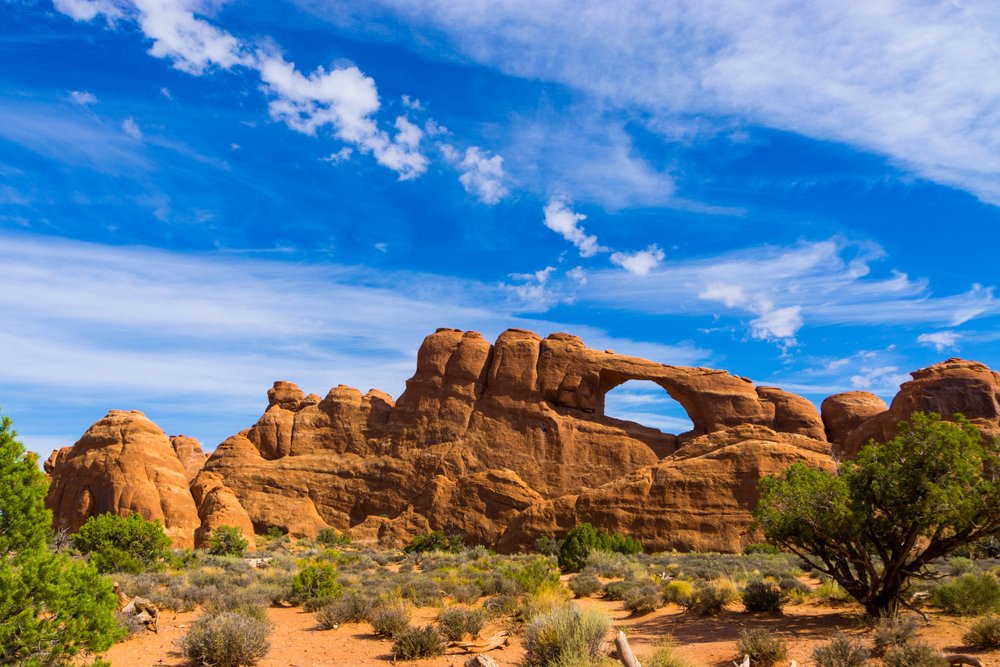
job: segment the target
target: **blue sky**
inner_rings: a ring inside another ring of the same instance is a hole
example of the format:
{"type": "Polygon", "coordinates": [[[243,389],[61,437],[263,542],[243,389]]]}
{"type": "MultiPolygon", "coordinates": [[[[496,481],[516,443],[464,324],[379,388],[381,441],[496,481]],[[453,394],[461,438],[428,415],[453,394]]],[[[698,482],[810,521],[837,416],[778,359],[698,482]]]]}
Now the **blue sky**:
{"type": "MultiPolygon", "coordinates": [[[[442,326],[477,329],[492,338],[507,327],[576,332],[590,345],[677,364],[719,367],[820,400],[838,390],[867,389],[889,399],[908,372],[954,355],[1000,367],[996,259],[1000,219],[1000,10],[988,3],[877,2],[873,3],[680,1],[655,10],[640,2],[336,0],[6,0],[0,6],[0,302],[3,314],[0,403],[29,446],[43,453],[73,441],[109,408],[141,409],[169,432],[197,436],[210,448],[257,419],[272,381],[286,378],[319,395],[340,383],[401,393],[423,336],[442,326]]],[[[685,415],[659,391],[631,383],[609,397],[609,412],[677,432],[685,415]]]]}

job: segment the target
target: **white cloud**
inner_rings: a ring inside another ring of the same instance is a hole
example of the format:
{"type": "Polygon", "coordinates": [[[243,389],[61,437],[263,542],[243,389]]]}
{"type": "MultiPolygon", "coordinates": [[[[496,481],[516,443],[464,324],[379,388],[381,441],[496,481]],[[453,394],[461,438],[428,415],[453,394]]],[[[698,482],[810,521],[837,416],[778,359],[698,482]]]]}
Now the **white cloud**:
{"type": "Polygon", "coordinates": [[[101,14],[105,15],[109,20],[118,17],[121,13],[114,0],[54,0],[53,4],[57,10],[79,21],[89,21],[101,14]]]}
{"type": "Polygon", "coordinates": [[[253,59],[236,37],[196,17],[190,7],[199,3],[189,0],[132,0],[139,11],[138,21],[145,35],[154,41],[149,51],[153,56],[171,60],[176,68],[191,74],[200,74],[207,68],[212,66],[229,69],[237,65],[250,65],[253,59]]]}
{"type": "Polygon", "coordinates": [[[495,205],[510,193],[504,182],[506,176],[503,166],[503,158],[499,155],[489,156],[489,152],[475,146],[467,148],[465,153],[462,157],[455,148],[448,144],[444,144],[440,147],[447,161],[455,163],[462,172],[458,179],[468,193],[475,195],[482,202],[489,205],[495,205]]]}
{"type": "Polygon", "coordinates": [[[580,285],[585,285],[587,282],[587,278],[586,271],[580,265],[566,272],[566,276],[580,285]]]}
{"type": "Polygon", "coordinates": [[[412,98],[408,95],[403,94],[401,98],[403,105],[407,108],[416,111],[423,110],[423,107],[419,99],[412,98]]]}
{"type": "Polygon", "coordinates": [[[788,307],[764,310],[761,315],[750,322],[752,336],[759,339],[772,340],[783,340],[787,341],[794,340],[795,335],[803,325],[802,310],[801,306],[788,306],[788,307]]]}
{"type": "Polygon", "coordinates": [[[321,160],[335,164],[337,164],[349,160],[353,153],[353,149],[349,147],[343,147],[321,160]]]}
{"type": "Polygon", "coordinates": [[[576,246],[581,257],[591,257],[600,252],[606,252],[607,248],[599,245],[597,237],[593,235],[587,235],[579,223],[586,219],[586,215],[574,212],[568,207],[567,203],[560,199],[553,199],[548,202],[544,209],[544,223],[546,227],[558,233],[576,246]]]}
{"type": "Polygon", "coordinates": [[[631,274],[639,276],[646,276],[664,260],[664,253],[658,246],[654,244],[643,250],[630,253],[624,252],[616,252],[612,254],[610,258],[613,263],[623,268],[631,274]]]}
{"type": "Polygon", "coordinates": [[[705,300],[721,302],[731,309],[747,302],[747,298],[743,288],[741,285],[723,283],[716,282],[708,285],[698,294],[698,297],[705,300]]]}
{"type": "Polygon", "coordinates": [[[70,98],[72,102],[78,105],[86,107],[97,103],[98,99],[92,93],[85,91],[70,91],[70,98]]]}
{"type": "Polygon", "coordinates": [[[958,332],[952,331],[941,331],[921,334],[917,338],[917,342],[926,345],[933,346],[937,352],[942,352],[948,349],[957,347],[957,343],[961,336],[958,332]]]}
{"type": "Polygon", "coordinates": [[[850,380],[853,388],[860,390],[891,394],[898,390],[900,384],[910,379],[908,375],[899,372],[898,366],[881,366],[879,367],[863,367],[859,373],[851,376],[850,380]]]}
{"type": "Polygon", "coordinates": [[[127,135],[136,140],[142,140],[143,135],[140,129],[132,117],[127,117],[122,123],[122,129],[127,135]]]}
{"type": "Polygon", "coordinates": [[[415,48],[454,48],[462,58],[493,66],[508,74],[562,83],[618,108],[640,107],[650,114],[653,127],[693,116],[738,119],[742,124],[774,127],[883,154],[922,177],[963,188],[990,202],[1000,203],[1000,77],[984,75],[996,71],[1000,10],[995,3],[887,0],[880,2],[797,2],[793,0],[684,0],[654,5],[638,0],[611,3],[595,0],[510,1],[374,0],[361,6],[337,0],[300,0],[301,5],[334,21],[351,21],[355,29],[366,30],[365,12],[383,15],[388,8],[408,24],[415,48]]]}

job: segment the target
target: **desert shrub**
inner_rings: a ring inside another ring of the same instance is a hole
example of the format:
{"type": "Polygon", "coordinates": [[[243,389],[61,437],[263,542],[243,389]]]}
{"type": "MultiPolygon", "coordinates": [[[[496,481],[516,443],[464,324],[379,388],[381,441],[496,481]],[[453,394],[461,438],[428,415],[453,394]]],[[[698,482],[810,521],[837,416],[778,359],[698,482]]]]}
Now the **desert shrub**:
{"type": "Polygon", "coordinates": [[[933,591],[931,600],[934,605],[949,613],[966,616],[983,614],[1000,610],[1000,583],[991,574],[984,574],[978,575],[968,574],[942,584],[933,591]]]}
{"type": "Polygon", "coordinates": [[[249,542],[243,535],[242,529],[233,526],[223,525],[215,529],[209,537],[209,545],[208,552],[214,555],[237,556],[243,556],[248,546],[249,542]]]}
{"type": "Polygon", "coordinates": [[[291,586],[291,596],[294,601],[301,603],[313,599],[333,598],[339,596],[342,592],[342,586],[337,579],[337,569],[335,563],[323,561],[305,562],[298,573],[292,577],[291,586]]]}
{"type": "Polygon", "coordinates": [[[963,642],[967,645],[978,649],[987,650],[1000,648],[1000,617],[990,615],[982,618],[976,621],[963,636],[963,642]]]}
{"type": "Polygon", "coordinates": [[[470,581],[452,580],[448,580],[442,583],[442,592],[458,602],[465,604],[471,604],[478,600],[482,593],[481,587],[477,583],[470,581]]]}
{"type": "Polygon", "coordinates": [[[624,607],[636,615],[640,615],[652,612],[661,606],[662,600],[662,593],[660,587],[655,584],[652,580],[646,580],[625,593],[623,600],[624,607]]]}
{"type": "Polygon", "coordinates": [[[432,552],[461,553],[464,547],[460,536],[448,536],[442,531],[437,530],[424,535],[415,536],[407,546],[402,550],[406,553],[421,553],[432,552]]]}
{"type": "Polygon", "coordinates": [[[397,600],[385,602],[380,602],[374,605],[368,613],[367,619],[376,634],[388,638],[393,638],[408,627],[410,618],[409,610],[403,602],[397,600]]]}
{"type": "Polygon", "coordinates": [[[639,581],[634,579],[627,579],[625,580],[608,582],[604,586],[603,593],[603,597],[608,600],[617,601],[624,600],[626,594],[631,590],[639,585],[639,581]]]}
{"type": "Polygon", "coordinates": [[[536,539],[535,544],[535,551],[540,554],[547,556],[557,556],[560,548],[560,541],[554,538],[546,536],[543,536],[536,539]]]}
{"type": "Polygon", "coordinates": [[[748,544],[744,549],[744,554],[747,555],[763,554],[772,555],[776,555],[780,553],[779,549],[774,545],[766,543],[758,543],[754,544],[748,544]]]}
{"type": "Polygon", "coordinates": [[[711,582],[698,582],[695,586],[694,595],[688,599],[687,609],[705,615],[718,615],[726,605],[736,600],[738,595],[734,585],[729,580],[719,580],[711,582]]]}
{"type": "Polygon", "coordinates": [[[883,667],[947,667],[948,663],[937,650],[927,643],[921,640],[912,640],[903,644],[889,648],[882,658],[883,667]]]}
{"type": "Polygon", "coordinates": [[[405,582],[399,586],[399,592],[401,597],[411,601],[414,605],[419,607],[434,606],[440,606],[442,603],[442,590],[440,584],[430,577],[424,575],[415,577],[405,582]]]}
{"type": "Polygon", "coordinates": [[[254,664],[266,655],[270,647],[269,636],[272,628],[269,622],[262,619],[231,612],[224,612],[219,614],[203,616],[192,623],[190,630],[179,642],[180,648],[187,657],[200,664],[211,665],[215,667],[241,667],[254,664]]]}
{"type": "Polygon", "coordinates": [[[205,610],[209,613],[234,612],[266,619],[266,609],[270,604],[270,599],[266,590],[259,587],[251,586],[249,587],[229,587],[222,589],[217,589],[205,600],[205,610]]]}
{"type": "Polygon", "coordinates": [[[604,613],[597,610],[581,610],[574,605],[564,605],[546,614],[542,614],[531,622],[525,632],[524,645],[526,651],[525,664],[533,666],[544,667],[570,656],[593,660],[598,656],[605,637],[610,627],[610,620],[604,613]]]}
{"type": "Polygon", "coordinates": [[[328,547],[346,546],[350,544],[350,538],[346,535],[337,531],[331,527],[324,527],[318,531],[315,539],[318,544],[328,547]]]}
{"type": "Polygon", "coordinates": [[[778,584],[779,588],[786,594],[796,593],[801,594],[805,594],[809,592],[809,588],[797,578],[793,576],[784,576],[779,579],[778,584]]]}
{"type": "Polygon", "coordinates": [[[741,594],[742,602],[747,612],[754,613],[761,612],[773,614],[781,614],[783,599],[783,593],[778,585],[762,580],[751,580],[746,585],[741,594]]]}
{"type": "Polygon", "coordinates": [[[672,603],[689,608],[691,599],[695,596],[695,588],[693,584],[687,581],[681,580],[675,580],[667,583],[663,590],[663,601],[666,603],[672,603]]]}
{"type": "Polygon", "coordinates": [[[538,556],[521,562],[508,564],[501,569],[501,576],[513,583],[516,590],[522,593],[536,593],[544,589],[561,588],[558,568],[553,560],[547,557],[538,556]]]}
{"type": "Polygon", "coordinates": [[[374,604],[373,599],[357,591],[350,591],[328,603],[318,610],[316,614],[316,619],[319,626],[324,629],[333,629],[345,623],[359,623],[366,620],[374,604]]]}
{"type": "Polygon", "coordinates": [[[817,667],[863,667],[870,656],[869,651],[858,641],[852,640],[842,633],[838,631],[830,642],[815,648],[812,653],[812,658],[817,667]]]}
{"type": "Polygon", "coordinates": [[[575,575],[568,580],[568,586],[577,598],[589,597],[602,590],[603,586],[597,576],[587,573],[575,575]]]}
{"type": "Polygon", "coordinates": [[[676,649],[673,639],[668,637],[665,641],[660,644],[652,655],[648,659],[643,660],[643,664],[647,667],[691,667],[691,664],[686,660],[676,655],[676,649]]]}
{"type": "Polygon", "coordinates": [[[638,540],[615,533],[611,534],[597,531],[590,523],[584,523],[568,532],[561,543],[558,556],[559,566],[566,571],[578,571],[585,565],[587,556],[594,550],[628,554],[638,553],[642,551],[642,545],[638,540]]]}
{"type": "Polygon", "coordinates": [[[439,632],[431,625],[421,627],[408,627],[397,634],[394,639],[392,649],[394,660],[409,660],[440,655],[444,653],[445,643],[439,632]]]}
{"type": "Polygon", "coordinates": [[[843,603],[851,600],[850,594],[840,586],[838,582],[832,579],[828,579],[820,584],[812,593],[814,597],[828,604],[834,604],[843,603]]]}
{"type": "Polygon", "coordinates": [[[486,615],[483,610],[455,606],[446,608],[439,613],[437,619],[438,628],[447,641],[459,641],[467,634],[474,638],[478,636],[485,623],[486,615]]]}
{"type": "Polygon", "coordinates": [[[785,641],[766,629],[745,629],[740,632],[737,644],[737,650],[739,657],[750,655],[750,664],[762,667],[770,667],[784,660],[787,656],[787,646],[785,641]]]}
{"type": "Polygon", "coordinates": [[[964,556],[955,556],[950,558],[946,561],[945,568],[948,574],[955,577],[975,571],[976,565],[972,559],[964,556]]]}
{"type": "Polygon", "coordinates": [[[630,572],[630,567],[631,563],[625,555],[618,553],[614,553],[599,549],[595,549],[588,554],[585,560],[585,570],[593,573],[599,576],[610,578],[619,578],[628,576],[630,572]]]}
{"type": "Polygon", "coordinates": [[[916,636],[920,626],[920,620],[915,616],[904,616],[903,615],[882,617],[874,626],[873,638],[874,654],[881,655],[890,648],[911,642],[916,636]]]}
{"type": "Polygon", "coordinates": [[[520,603],[519,596],[514,594],[502,593],[488,598],[483,605],[483,609],[492,617],[509,617],[515,615],[519,609],[520,603]]]}
{"type": "Polygon", "coordinates": [[[138,514],[123,517],[105,512],[89,518],[71,539],[75,548],[87,555],[99,572],[122,572],[137,573],[161,567],[170,556],[170,541],[159,521],[147,521],[138,514]]]}
{"type": "Polygon", "coordinates": [[[115,617],[118,623],[124,630],[128,636],[139,635],[146,632],[147,628],[144,622],[138,618],[136,614],[116,612],[115,617]]]}

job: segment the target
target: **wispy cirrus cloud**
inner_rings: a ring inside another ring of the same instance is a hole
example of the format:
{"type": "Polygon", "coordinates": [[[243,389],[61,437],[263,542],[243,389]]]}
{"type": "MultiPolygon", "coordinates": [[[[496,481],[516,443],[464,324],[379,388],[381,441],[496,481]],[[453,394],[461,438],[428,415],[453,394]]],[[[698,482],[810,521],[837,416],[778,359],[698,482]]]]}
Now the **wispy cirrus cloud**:
{"type": "Polygon", "coordinates": [[[722,119],[783,129],[819,139],[837,141],[890,157],[900,166],[919,176],[966,190],[993,204],[1000,202],[1000,66],[996,37],[1000,32],[1000,10],[993,4],[893,0],[871,3],[711,0],[688,0],[651,6],[638,0],[615,2],[555,0],[551,2],[480,0],[457,3],[446,0],[378,0],[360,5],[339,0],[299,0],[300,5],[324,17],[362,31],[388,13],[406,21],[416,35],[414,46],[474,60],[513,75],[562,83],[613,106],[642,108],[651,115],[650,127],[668,128],[691,119],[722,119]]]}

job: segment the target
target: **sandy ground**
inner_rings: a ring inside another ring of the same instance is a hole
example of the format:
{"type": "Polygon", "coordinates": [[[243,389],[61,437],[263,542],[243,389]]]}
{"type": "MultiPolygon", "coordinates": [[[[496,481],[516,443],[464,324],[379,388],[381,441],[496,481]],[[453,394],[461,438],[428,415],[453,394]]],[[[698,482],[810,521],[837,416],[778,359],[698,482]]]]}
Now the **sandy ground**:
{"type": "MultiPolygon", "coordinates": [[[[826,642],[837,629],[865,638],[866,631],[853,607],[835,608],[810,604],[786,606],[784,616],[748,615],[735,605],[716,618],[685,614],[679,607],[671,605],[641,617],[630,617],[620,602],[586,599],[579,602],[581,606],[598,607],[610,614],[614,627],[624,627],[639,659],[651,654],[664,637],[672,635],[678,644],[678,652],[696,666],[721,667],[732,665],[738,632],[743,628],[764,627],[782,634],[789,642],[789,657],[804,667],[811,665],[810,654],[814,646],[826,642]]],[[[373,637],[367,624],[349,624],[334,630],[319,630],[312,615],[299,608],[271,608],[268,615],[274,624],[270,654],[258,664],[262,667],[300,667],[385,665],[392,664],[390,642],[373,637]]],[[[165,612],[161,617],[160,633],[133,638],[115,646],[103,656],[115,667],[185,666],[189,664],[174,645],[198,614],[165,612]]],[[[972,653],[982,660],[984,667],[1000,667],[1000,652],[974,652],[962,647],[961,636],[972,620],[932,614],[930,625],[922,630],[921,636],[943,651],[972,653]]],[[[489,653],[502,667],[518,666],[525,653],[516,636],[508,646],[489,653]]],[[[448,655],[437,658],[399,664],[426,667],[461,667],[467,656],[448,655]]],[[[414,612],[413,623],[420,624],[431,622],[437,613],[437,609],[419,609],[414,612]]],[[[486,627],[483,637],[500,628],[486,627]]]]}

